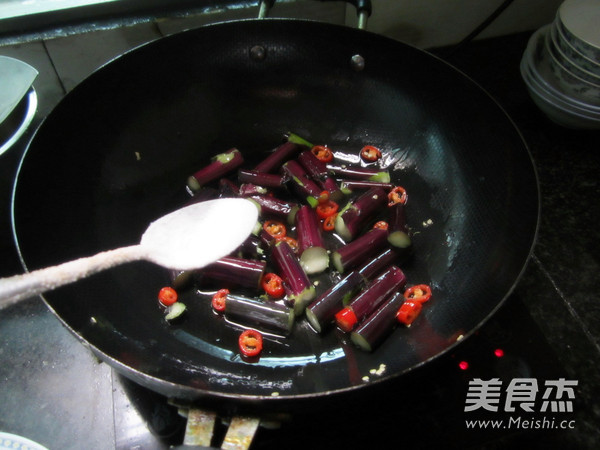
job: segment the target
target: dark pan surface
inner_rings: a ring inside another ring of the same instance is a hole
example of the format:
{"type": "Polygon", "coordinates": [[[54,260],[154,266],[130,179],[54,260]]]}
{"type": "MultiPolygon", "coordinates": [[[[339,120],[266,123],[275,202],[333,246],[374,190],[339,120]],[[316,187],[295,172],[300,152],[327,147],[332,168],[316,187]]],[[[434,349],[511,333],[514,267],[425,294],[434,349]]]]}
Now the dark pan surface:
{"type": "Polygon", "coordinates": [[[303,21],[267,20],[219,24],[165,38],[128,53],[99,70],[66,96],[38,130],[23,160],[16,182],[13,216],[17,243],[27,268],[34,269],[119,246],[136,243],[149,222],[186,202],[185,179],[213,155],[237,146],[251,163],[261,160],[289,129],[316,143],[327,144],[341,152],[356,153],[364,143],[376,145],[393,157],[390,169],[395,179],[410,192],[408,219],[413,229],[416,255],[404,268],[410,283],[430,282],[436,294],[412,328],[395,330],[392,336],[371,355],[355,348],[334,330],[320,337],[301,320],[290,339],[271,339],[258,363],[243,362],[236,351],[237,328],[216,320],[207,302],[190,293],[182,298],[189,308],[187,320],[169,327],[155,301],[158,289],[169,282],[166,270],[147,263],[136,263],[111,270],[45,295],[45,300],[67,326],[103,358],[127,376],[168,396],[243,401],[261,400],[272,407],[278,401],[352,391],[370,383],[402,375],[448,350],[462,336],[468,336],[498,308],[519,278],[535,241],[539,204],[536,172],[523,140],[506,114],[487,94],[464,75],[427,53],[367,32],[303,21]],[[353,71],[349,61],[356,53],[366,58],[364,71],[353,71]],[[249,50],[259,44],[267,50],[265,60],[251,59],[249,50]]]}

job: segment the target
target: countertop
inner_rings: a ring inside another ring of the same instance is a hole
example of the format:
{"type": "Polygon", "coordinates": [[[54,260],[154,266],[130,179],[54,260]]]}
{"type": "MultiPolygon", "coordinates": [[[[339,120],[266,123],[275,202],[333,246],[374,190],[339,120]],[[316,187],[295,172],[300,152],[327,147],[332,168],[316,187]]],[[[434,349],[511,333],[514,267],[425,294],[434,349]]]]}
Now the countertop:
{"type": "MultiPolygon", "coordinates": [[[[541,193],[541,216],[537,241],[526,271],[500,313],[503,320],[512,321],[510,312],[517,311],[525,317],[514,321],[520,333],[533,333],[553,354],[550,363],[558,365],[566,380],[577,381],[572,413],[554,414],[560,419],[569,419],[571,428],[557,430],[523,430],[515,436],[506,436],[496,439],[494,434],[479,430],[482,438],[471,441],[463,423],[462,429],[442,430],[442,434],[467,436],[465,446],[495,448],[525,444],[532,448],[597,448],[600,441],[600,406],[597,400],[600,394],[600,286],[598,275],[600,264],[599,202],[600,132],[568,129],[553,123],[531,101],[519,72],[519,62],[532,31],[473,42],[460,48],[431,49],[432,53],[448,61],[485,89],[505,110],[520,131],[535,162],[541,193]]],[[[97,361],[56,319],[40,299],[34,298],[0,312],[0,430],[25,436],[50,448],[164,448],[164,438],[148,432],[147,421],[131,406],[132,387],[105,364],[97,361]]],[[[74,63],[73,73],[61,72],[60,58],[73,57],[73,51],[60,48],[61,42],[50,41],[0,47],[0,54],[41,61],[43,79],[54,81],[37,87],[41,105],[31,129],[15,147],[0,157],[0,199],[3,211],[0,217],[0,276],[8,276],[22,271],[12,238],[10,219],[10,199],[13,179],[28,137],[52,107],[83,76],[74,63]]],[[[256,448],[277,448],[286,432],[285,424],[279,431],[260,431],[256,448]]],[[[91,35],[77,40],[75,51],[86,53],[86,45],[93,40],[91,35]]],[[[127,44],[132,45],[155,38],[155,29],[144,28],[145,36],[127,44]]],[[[555,378],[555,371],[535,374],[540,382],[555,378]]],[[[464,403],[456,405],[451,414],[462,415],[464,403]]],[[[113,55],[106,53],[95,57],[107,60],[113,55]]],[[[123,50],[119,39],[115,54],[123,50]]],[[[111,39],[115,33],[107,33],[102,39],[111,39]]],[[[330,441],[328,448],[337,448],[330,441]]]]}

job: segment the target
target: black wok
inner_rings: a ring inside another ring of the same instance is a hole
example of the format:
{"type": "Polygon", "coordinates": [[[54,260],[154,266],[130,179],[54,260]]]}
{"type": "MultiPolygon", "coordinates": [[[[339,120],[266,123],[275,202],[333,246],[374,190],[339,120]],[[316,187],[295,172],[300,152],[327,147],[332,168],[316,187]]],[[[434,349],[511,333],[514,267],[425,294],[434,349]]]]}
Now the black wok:
{"type": "Polygon", "coordinates": [[[150,221],[186,201],[185,179],[214,155],[237,145],[252,165],[278,144],[287,130],[344,152],[355,153],[365,144],[377,145],[394,157],[390,167],[394,179],[410,191],[409,220],[414,232],[415,257],[404,268],[409,281],[430,283],[436,295],[411,329],[398,328],[373,354],[354,348],[336,329],[320,337],[301,319],[291,338],[270,341],[258,363],[243,362],[235,348],[239,329],[216,320],[208,304],[193,293],[183,294],[189,317],[179,325],[168,326],[155,301],[158,289],[169,282],[166,270],[148,263],[132,263],[44,295],[45,301],[70,330],[116,370],[144,386],[174,398],[265,406],[275,410],[287,400],[332,397],[400,376],[445,353],[463,337],[468,337],[498,309],[519,279],[535,241],[539,203],[537,181],[533,163],[520,134],[502,109],[475,83],[441,60],[404,44],[368,32],[312,22],[268,19],[218,24],[164,38],[127,53],[94,73],[66,96],[38,129],[23,159],[15,184],[13,220],[16,240],[26,268],[34,269],[135,242],[150,221]],[[350,64],[354,54],[364,57],[364,69],[350,64]],[[383,368],[375,377],[369,370],[383,368]]]}

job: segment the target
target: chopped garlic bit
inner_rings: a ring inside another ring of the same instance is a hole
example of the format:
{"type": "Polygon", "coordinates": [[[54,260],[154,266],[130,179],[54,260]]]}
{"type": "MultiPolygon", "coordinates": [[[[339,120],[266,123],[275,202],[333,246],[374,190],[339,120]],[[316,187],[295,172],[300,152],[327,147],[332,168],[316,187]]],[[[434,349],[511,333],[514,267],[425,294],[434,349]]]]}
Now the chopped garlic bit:
{"type": "Polygon", "coordinates": [[[422,225],[425,227],[431,226],[433,223],[432,219],[428,219],[427,221],[422,222],[422,225]]]}
{"type": "Polygon", "coordinates": [[[135,153],[136,160],[139,161],[141,160],[141,154],[137,151],[133,152],[135,153]]]}
{"type": "Polygon", "coordinates": [[[362,381],[367,382],[370,380],[369,376],[363,376],[362,379],[362,381]]]}
{"type": "Polygon", "coordinates": [[[382,364],[378,365],[380,366],[376,369],[370,369],[369,373],[372,375],[377,375],[379,376],[386,372],[386,365],[382,363],[382,364]]]}
{"type": "Polygon", "coordinates": [[[275,392],[277,391],[271,393],[272,398],[273,397],[275,397],[279,396],[279,392],[275,392]]]}

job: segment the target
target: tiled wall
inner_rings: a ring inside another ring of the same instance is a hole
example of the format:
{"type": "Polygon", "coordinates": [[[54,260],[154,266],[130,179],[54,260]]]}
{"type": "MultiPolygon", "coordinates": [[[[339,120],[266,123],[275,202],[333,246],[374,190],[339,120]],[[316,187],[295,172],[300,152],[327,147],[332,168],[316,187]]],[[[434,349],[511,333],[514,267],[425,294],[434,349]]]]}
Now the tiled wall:
{"type": "MultiPolygon", "coordinates": [[[[65,94],[99,67],[128,50],[161,37],[180,31],[219,21],[252,18],[257,18],[258,8],[247,8],[205,15],[195,15],[183,17],[175,17],[143,22],[131,25],[77,33],[66,30],[58,30],[55,34],[43,35],[38,39],[32,39],[30,35],[21,42],[8,41],[0,45],[0,54],[19,59],[35,67],[40,72],[34,84],[38,98],[38,117],[45,117],[65,94]]],[[[318,20],[339,24],[343,24],[345,19],[345,4],[337,2],[331,3],[307,2],[302,7],[292,4],[281,4],[272,9],[274,16],[318,20]]]]}
{"type": "MultiPolygon", "coordinates": [[[[45,116],[63,96],[98,67],[131,48],[172,33],[218,21],[255,18],[258,12],[257,6],[207,14],[165,18],[131,25],[78,33],[62,32],[36,39],[27,38],[22,42],[0,42],[0,54],[18,58],[37,68],[40,74],[34,84],[40,101],[38,110],[41,117],[45,116]]],[[[368,21],[367,29],[403,41],[421,48],[441,46],[457,42],[467,35],[498,6],[504,0],[373,0],[373,13],[368,21]]],[[[519,1],[515,0],[481,36],[486,37],[539,28],[543,24],[551,22],[562,0],[535,0],[519,1]]],[[[269,17],[286,17],[316,20],[355,27],[357,22],[354,8],[342,2],[301,1],[276,3],[269,17]]]]}
{"type": "MultiPolygon", "coordinates": [[[[388,36],[421,48],[437,47],[456,43],[464,38],[500,6],[507,0],[372,0],[373,13],[368,22],[368,30],[388,36]]],[[[557,10],[563,0],[514,0],[479,37],[490,37],[537,29],[553,20],[557,10]]],[[[349,6],[348,11],[349,19],[352,19],[353,12],[349,6]]]]}

